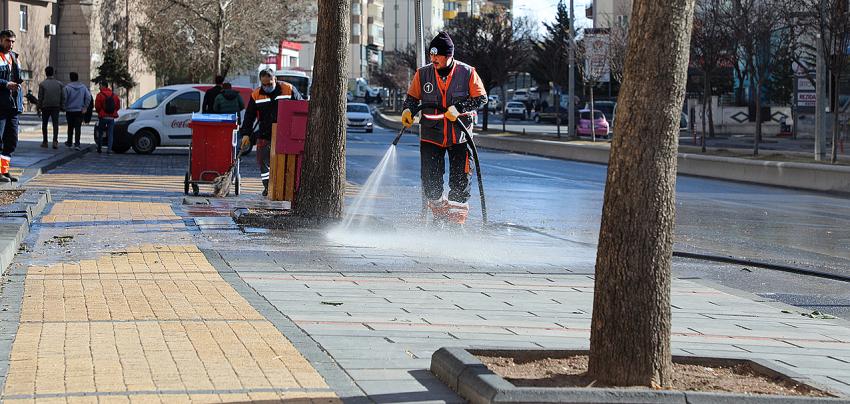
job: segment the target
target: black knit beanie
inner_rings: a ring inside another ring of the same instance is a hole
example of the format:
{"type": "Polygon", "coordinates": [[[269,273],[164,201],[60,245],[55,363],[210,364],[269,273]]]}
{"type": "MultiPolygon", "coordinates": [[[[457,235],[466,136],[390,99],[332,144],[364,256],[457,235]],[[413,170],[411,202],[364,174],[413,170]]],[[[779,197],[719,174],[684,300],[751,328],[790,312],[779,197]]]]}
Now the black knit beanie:
{"type": "Polygon", "coordinates": [[[429,53],[432,54],[440,55],[449,57],[453,57],[454,49],[454,45],[452,40],[449,35],[445,32],[439,32],[437,36],[430,42],[429,49],[429,53]]]}

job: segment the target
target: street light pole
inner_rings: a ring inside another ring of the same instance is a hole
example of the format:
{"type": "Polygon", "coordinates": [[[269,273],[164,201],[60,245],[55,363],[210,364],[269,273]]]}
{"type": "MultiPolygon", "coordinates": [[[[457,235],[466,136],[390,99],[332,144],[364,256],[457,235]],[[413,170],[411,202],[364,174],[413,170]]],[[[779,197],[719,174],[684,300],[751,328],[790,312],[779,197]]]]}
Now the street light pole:
{"type": "MultiPolygon", "coordinates": [[[[570,38],[569,61],[569,81],[568,86],[569,90],[568,109],[568,137],[575,137],[576,132],[575,113],[575,105],[574,101],[575,97],[575,49],[576,45],[575,36],[575,29],[574,22],[575,18],[574,7],[574,0],[570,0],[570,38]]],[[[556,113],[556,116],[560,116],[560,101],[555,109],[556,113]]]]}
{"type": "Polygon", "coordinates": [[[423,20],[422,0],[414,0],[415,15],[416,55],[417,67],[421,67],[425,65],[424,35],[423,20]]]}
{"type": "MultiPolygon", "coordinates": [[[[827,39],[823,37],[825,30],[821,29],[816,38],[816,81],[815,85],[816,89],[815,116],[815,161],[823,161],[826,157],[826,147],[825,124],[826,120],[825,109],[827,104],[825,86],[827,80],[826,65],[824,54],[823,44],[827,39]]],[[[817,18],[819,28],[823,26],[824,16],[823,11],[823,0],[818,2],[817,18]]]]}

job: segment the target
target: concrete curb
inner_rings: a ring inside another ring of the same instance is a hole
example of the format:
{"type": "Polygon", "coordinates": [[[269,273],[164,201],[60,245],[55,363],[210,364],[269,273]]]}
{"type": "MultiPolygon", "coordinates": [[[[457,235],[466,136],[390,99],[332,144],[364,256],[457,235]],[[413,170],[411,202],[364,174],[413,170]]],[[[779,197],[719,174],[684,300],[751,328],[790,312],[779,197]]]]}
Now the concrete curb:
{"type": "MultiPolygon", "coordinates": [[[[517,387],[491,371],[473,355],[478,354],[507,355],[518,352],[529,352],[543,356],[556,356],[586,355],[589,351],[585,350],[503,349],[441,348],[432,355],[431,372],[460,395],[474,404],[493,403],[610,403],[732,403],[755,404],[781,403],[792,404],[848,402],[843,398],[814,398],[804,397],[740,395],[724,393],[614,389],[602,388],[539,388],[517,387]]],[[[693,356],[673,356],[675,362],[682,363],[698,363],[716,365],[726,365],[748,362],[758,370],[770,375],[780,375],[814,388],[830,392],[831,390],[777,365],[760,360],[744,360],[736,358],[708,358],[693,356]]]]}
{"type": "Polygon", "coordinates": [[[0,208],[0,244],[0,268],[4,273],[12,262],[22,241],[27,237],[31,223],[44,211],[51,198],[49,190],[41,191],[25,190],[15,203],[0,208]]]}
{"type": "MultiPolygon", "coordinates": [[[[717,179],[823,192],[850,193],[850,167],[788,162],[759,161],[736,158],[679,153],[678,160],[678,174],[717,179]]],[[[590,145],[576,145],[553,141],[534,139],[521,139],[488,135],[477,135],[476,146],[489,149],[607,165],[609,156],[609,148],[590,145]]]]}
{"type": "Polygon", "coordinates": [[[0,389],[4,387],[10,362],[10,356],[13,342],[19,325],[21,304],[23,298],[26,269],[22,264],[12,264],[22,242],[29,235],[30,225],[37,217],[41,215],[51,200],[50,190],[40,191],[26,190],[15,203],[0,208],[0,237],[0,267],[2,271],[2,292],[0,292],[0,342],[0,389]]]}

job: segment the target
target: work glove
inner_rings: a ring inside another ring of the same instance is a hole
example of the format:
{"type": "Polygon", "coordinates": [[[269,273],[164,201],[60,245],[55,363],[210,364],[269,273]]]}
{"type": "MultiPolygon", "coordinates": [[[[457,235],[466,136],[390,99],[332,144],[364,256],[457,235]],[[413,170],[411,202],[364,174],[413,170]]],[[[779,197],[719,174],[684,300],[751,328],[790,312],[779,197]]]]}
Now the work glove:
{"type": "Polygon", "coordinates": [[[250,136],[246,135],[243,135],[241,139],[240,150],[241,154],[245,154],[248,150],[250,150],[251,145],[250,136]]]}
{"type": "Polygon", "coordinates": [[[405,128],[407,128],[411,127],[414,122],[414,119],[412,113],[410,109],[405,109],[402,113],[402,123],[405,128]]]}
{"type": "Polygon", "coordinates": [[[456,121],[457,119],[460,115],[461,114],[458,110],[454,105],[451,105],[447,110],[444,115],[448,120],[452,121],[456,121]]]}

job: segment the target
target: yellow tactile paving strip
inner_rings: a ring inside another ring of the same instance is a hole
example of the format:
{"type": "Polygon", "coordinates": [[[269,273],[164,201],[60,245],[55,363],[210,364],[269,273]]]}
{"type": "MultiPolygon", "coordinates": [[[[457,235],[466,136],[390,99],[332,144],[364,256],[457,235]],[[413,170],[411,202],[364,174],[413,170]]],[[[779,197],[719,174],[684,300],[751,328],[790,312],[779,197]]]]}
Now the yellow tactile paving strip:
{"type": "MultiPolygon", "coordinates": [[[[253,401],[318,402],[340,402],[322,378],[287,339],[232,288],[216,271],[197,247],[190,245],[146,245],[104,254],[96,259],[29,268],[26,277],[20,325],[12,350],[2,402],[249,402],[253,401]]],[[[56,205],[48,216],[58,223],[87,211],[96,221],[115,214],[118,220],[176,217],[166,204],[68,201],[56,205]]]]}
{"type": "MultiPolygon", "coordinates": [[[[81,189],[110,191],[118,189],[125,191],[141,191],[150,192],[154,190],[162,192],[184,193],[184,177],[171,175],[139,175],[97,174],[90,173],[82,174],[64,174],[58,173],[40,176],[29,182],[27,186],[38,188],[49,188],[53,190],[77,190],[81,189]]],[[[240,192],[248,194],[258,194],[262,192],[262,183],[258,177],[250,177],[242,175],[241,179],[240,192]]],[[[211,185],[201,184],[199,187],[202,194],[209,194],[213,191],[211,185]]],[[[231,186],[231,194],[235,191],[231,186]]]]}

